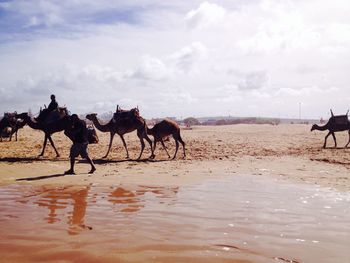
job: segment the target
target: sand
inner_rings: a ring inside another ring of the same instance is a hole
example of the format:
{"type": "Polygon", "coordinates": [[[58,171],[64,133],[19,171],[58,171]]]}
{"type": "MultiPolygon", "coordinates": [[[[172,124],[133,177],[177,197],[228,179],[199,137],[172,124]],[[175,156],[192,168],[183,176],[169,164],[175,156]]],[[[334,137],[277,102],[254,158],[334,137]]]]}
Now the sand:
{"type": "MultiPolygon", "coordinates": [[[[62,157],[56,158],[52,146],[48,144],[44,157],[37,157],[41,151],[44,133],[27,127],[19,131],[19,141],[0,142],[0,185],[17,184],[97,185],[124,184],[173,185],[179,186],[203,181],[209,178],[240,174],[249,174],[273,176],[288,180],[315,184],[336,189],[340,191],[350,191],[350,149],[338,148],[322,149],[325,132],[310,132],[310,125],[283,124],[278,126],[266,125],[197,126],[190,129],[182,129],[182,137],[186,143],[187,157],[183,158],[181,146],[176,160],[169,160],[159,144],[156,151],[156,159],[152,161],[146,158],[151,154],[148,143],[140,161],[132,160],[138,156],[140,149],[140,144],[135,133],[125,135],[131,159],[126,161],[126,154],[119,137],[115,136],[113,146],[108,158],[102,159],[107,150],[109,139],[109,133],[98,132],[100,143],[89,146],[89,151],[97,166],[97,171],[92,175],[87,174],[90,168],[88,164],[81,161],[77,162],[76,167],[77,175],[63,176],[63,172],[69,168],[69,150],[72,142],[61,133],[56,133],[52,137],[62,157]]],[[[343,147],[349,138],[347,132],[337,133],[338,145],[343,147]]],[[[172,155],[175,148],[172,138],[167,144],[172,155]]],[[[328,146],[334,147],[333,139],[329,137],[328,146]]]]}
{"type": "MultiPolygon", "coordinates": [[[[86,173],[91,169],[86,162],[79,160],[76,165],[76,175],[63,175],[69,167],[68,155],[71,143],[61,132],[52,136],[61,157],[57,158],[50,144],[43,157],[38,158],[43,142],[43,133],[26,127],[19,134],[19,142],[0,142],[0,246],[1,262],[238,262],[345,262],[349,257],[347,246],[350,240],[349,230],[350,149],[322,149],[325,132],[310,132],[310,125],[235,125],[215,127],[194,127],[181,132],[186,145],[188,155],[183,159],[181,147],[176,160],[169,160],[162,148],[158,146],[155,160],[149,160],[150,150],[148,144],[141,161],[132,160],[139,155],[140,145],[135,133],[126,135],[131,160],[126,160],[126,153],[117,135],[109,158],[102,159],[107,150],[110,134],[98,132],[100,143],[88,146],[92,157],[95,161],[97,170],[93,175],[86,173]]],[[[338,133],[338,145],[345,145],[348,139],[346,133],[338,133]]],[[[174,151],[174,144],[172,140],[166,143],[172,155],[174,151]]]]}

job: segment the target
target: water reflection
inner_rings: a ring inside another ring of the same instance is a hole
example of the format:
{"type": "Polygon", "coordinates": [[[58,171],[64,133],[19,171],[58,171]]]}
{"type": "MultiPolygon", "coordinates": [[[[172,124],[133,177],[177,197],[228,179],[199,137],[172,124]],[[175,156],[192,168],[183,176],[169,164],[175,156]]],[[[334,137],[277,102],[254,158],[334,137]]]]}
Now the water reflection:
{"type": "Polygon", "coordinates": [[[87,214],[88,205],[93,206],[92,213],[94,213],[99,202],[103,204],[103,200],[106,200],[113,205],[111,211],[126,213],[134,213],[145,207],[145,199],[157,198],[159,203],[165,203],[162,199],[166,198],[169,204],[175,200],[179,187],[173,187],[128,186],[106,187],[94,187],[88,186],[76,187],[59,187],[41,186],[39,187],[33,187],[22,192],[22,196],[18,197],[16,201],[23,204],[30,204],[37,205],[38,207],[47,209],[47,216],[43,216],[43,220],[49,224],[62,223],[66,222],[67,226],[67,232],[71,235],[77,235],[83,230],[92,230],[93,226],[85,224],[85,217],[90,217],[87,214]]]}
{"type": "Polygon", "coordinates": [[[51,261],[74,261],[76,256],[76,248],[79,248],[79,258],[84,257],[90,261],[129,262],[298,262],[348,262],[350,257],[347,246],[350,242],[350,195],[312,187],[277,182],[270,178],[247,176],[237,176],[224,180],[208,181],[198,185],[182,187],[163,187],[136,185],[62,187],[19,185],[0,187],[0,254],[8,257],[10,263],[15,252],[17,258],[25,250],[25,258],[21,261],[32,262],[38,261],[38,252],[46,261],[51,255],[51,261]]]}

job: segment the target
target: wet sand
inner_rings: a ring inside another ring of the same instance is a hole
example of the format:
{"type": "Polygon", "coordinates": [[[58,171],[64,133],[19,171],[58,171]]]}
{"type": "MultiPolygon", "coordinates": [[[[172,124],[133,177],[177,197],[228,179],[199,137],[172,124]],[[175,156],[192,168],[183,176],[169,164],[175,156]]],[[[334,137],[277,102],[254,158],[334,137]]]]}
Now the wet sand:
{"type": "Polygon", "coordinates": [[[108,186],[53,186],[11,185],[0,188],[0,252],[2,256],[2,262],[180,262],[338,262],[348,262],[350,255],[348,248],[350,240],[350,194],[337,192],[314,186],[287,183],[266,176],[239,175],[222,179],[211,179],[194,185],[178,186],[157,186],[116,184],[108,186]]]}
{"type": "MultiPolygon", "coordinates": [[[[325,133],[309,131],[310,125],[236,125],[216,127],[195,127],[191,130],[182,130],[182,136],[187,145],[187,157],[183,160],[180,147],[177,160],[170,161],[159,145],[154,162],[147,159],[150,153],[148,144],[141,161],[125,160],[125,151],[119,138],[115,137],[112,151],[107,159],[100,158],[106,153],[110,135],[98,132],[100,144],[90,146],[90,152],[97,165],[97,173],[88,175],[89,167],[84,161],[76,164],[77,175],[63,176],[63,172],[69,168],[68,155],[71,142],[60,133],[53,136],[56,146],[62,157],[57,158],[49,144],[44,158],[35,157],[41,152],[43,134],[27,127],[19,132],[19,142],[0,142],[0,252],[5,262],[55,262],[59,260],[66,262],[214,262],[348,262],[350,256],[344,244],[350,244],[348,217],[350,182],[350,149],[321,149],[325,133]]],[[[125,135],[131,158],[136,158],[141,150],[136,134],[125,135]]],[[[338,145],[345,145],[348,139],[347,133],[338,133],[338,145]]],[[[167,144],[173,154],[174,146],[171,140],[167,144]]],[[[334,145],[329,139],[329,147],[334,145]]]]}

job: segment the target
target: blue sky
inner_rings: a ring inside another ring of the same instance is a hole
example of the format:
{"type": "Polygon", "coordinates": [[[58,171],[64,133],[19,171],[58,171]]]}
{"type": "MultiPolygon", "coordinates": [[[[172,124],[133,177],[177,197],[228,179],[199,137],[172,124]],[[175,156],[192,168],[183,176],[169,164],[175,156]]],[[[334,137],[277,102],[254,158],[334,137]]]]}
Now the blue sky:
{"type": "Polygon", "coordinates": [[[81,0],[67,1],[16,1],[0,1],[0,111],[38,111],[41,105],[47,104],[51,93],[56,94],[59,103],[78,113],[113,111],[118,103],[126,108],[138,105],[145,117],[175,116],[179,117],[228,115],[249,116],[298,117],[301,102],[303,117],[316,118],[329,116],[329,107],[339,114],[345,112],[350,106],[349,74],[350,62],[350,6],[346,0],[328,1],[324,0],[294,1],[270,0],[234,1],[164,1],[156,0],[134,1],[81,0]]]}

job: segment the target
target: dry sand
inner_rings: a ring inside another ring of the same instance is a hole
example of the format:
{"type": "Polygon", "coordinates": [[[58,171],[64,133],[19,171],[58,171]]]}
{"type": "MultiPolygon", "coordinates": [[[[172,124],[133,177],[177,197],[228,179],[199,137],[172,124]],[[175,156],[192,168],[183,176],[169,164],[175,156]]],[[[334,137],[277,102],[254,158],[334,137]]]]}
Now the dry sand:
{"type": "MultiPolygon", "coordinates": [[[[126,154],[119,137],[115,136],[112,149],[107,159],[101,159],[107,150],[109,139],[109,133],[98,132],[100,140],[99,144],[89,146],[90,153],[97,165],[97,172],[91,176],[86,173],[90,168],[88,164],[81,162],[76,163],[77,175],[63,176],[62,173],[69,168],[68,156],[71,143],[62,133],[53,134],[53,139],[61,157],[56,159],[52,146],[48,144],[44,157],[37,158],[42,146],[44,133],[26,127],[19,132],[19,142],[0,142],[0,185],[19,183],[42,184],[55,184],[64,185],[68,184],[85,185],[91,184],[106,185],[119,183],[123,184],[174,185],[190,184],[210,178],[238,174],[253,174],[275,176],[289,180],[300,181],[338,189],[342,191],[350,191],[350,149],[339,148],[322,149],[325,132],[310,132],[310,125],[297,125],[285,124],[276,126],[268,125],[243,125],[194,127],[190,130],[182,130],[182,137],[186,143],[187,157],[183,159],[181,146],[176,160],[172,161],[168,159],[160,145],[157,146],[156,159],[152,162],[146,158],[151,154],[147,144],[141,161],[125,160],[126,154]],[[19,179],[30,179],[17,181],[19,179]]],[[[136,158],[140,150],[140,145],[135,133],[125,135],[131,158],[136,158]]],[[[337,133],[338,145],[343,146],[348,141],[347,133],[337,133]]],[[[171,154],[175,149],[172,139],[167,144],[171,154]]],[[[328,146],[334,146],[333,140],[329,138],[328,146]]]]}

